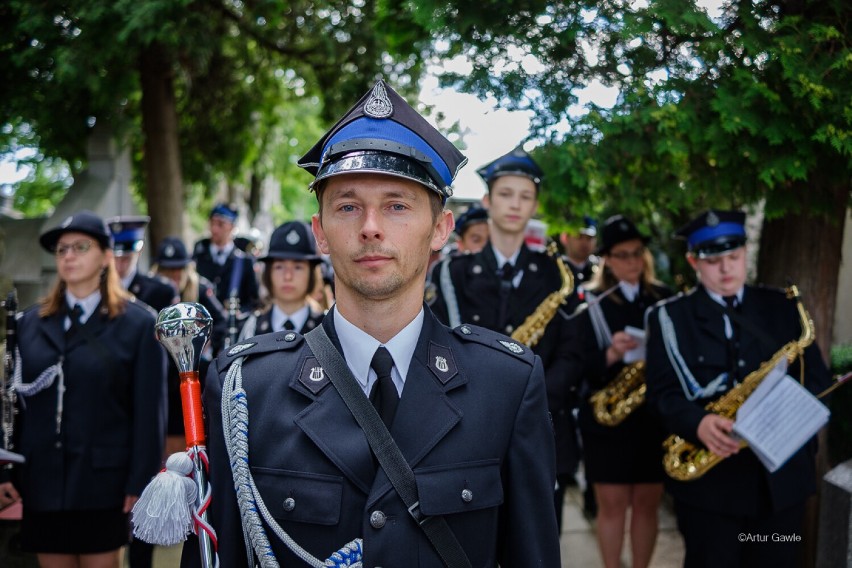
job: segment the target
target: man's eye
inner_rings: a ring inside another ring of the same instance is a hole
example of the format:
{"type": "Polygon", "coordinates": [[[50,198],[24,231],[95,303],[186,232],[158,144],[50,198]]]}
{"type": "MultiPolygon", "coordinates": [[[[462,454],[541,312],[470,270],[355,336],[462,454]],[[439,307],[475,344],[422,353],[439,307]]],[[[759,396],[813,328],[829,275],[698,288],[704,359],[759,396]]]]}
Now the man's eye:
{"type": "Polygon", "coordinates": [[[340,208],[341,211],[346,212],[350,212],[354,210],[354,206],[352,205],[342,205],[340,208]]]}

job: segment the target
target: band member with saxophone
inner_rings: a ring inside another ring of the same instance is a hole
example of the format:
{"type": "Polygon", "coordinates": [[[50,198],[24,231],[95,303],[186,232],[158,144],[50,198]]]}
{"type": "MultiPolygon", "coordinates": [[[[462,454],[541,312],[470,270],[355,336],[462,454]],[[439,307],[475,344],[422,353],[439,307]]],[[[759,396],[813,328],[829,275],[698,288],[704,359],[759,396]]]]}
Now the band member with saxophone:
{"type": "Polygon", "coordinates": [[[258,284],[255,276],[253,256],[245,253],[236,247],[233,238],[234,226],[238,215],[236,209],[224,203],[219,203],[210,211],[209,224],[210,237],[198,241],[194,246],[193,257],[198,273],[214,283],[217,298],[227,308],[236,299],[236,308],[242,313],[247,314],[256,306],[259,300],[258,284]]]}
{"type": "MultiPolygon", "coordinates": [[[[646,246],[649,240],[630,220],[620,214],[606,219],[601,232],[601,243],[596,253],[601,259],[599,269],[585,286],[586,307],[577,320],[584,347],[584,381],[578,419],[583,445],[583,456],[586,480],[593,485],[598,506],[596,534],[604,565],[609,568],[620,565],[627,515],[630,509],[630,546],[633,567],[648,567],[655,546],[658,523],[657,512],[663,491],[662,444],[664,433],[658,418],[643,403],[624,416],[615,416],[616,425],[601,424],[589,397],[596,393],[607,394],[616,381],[625,382],[624,372],[634,369],[637,362],[644,360],[644,354],[630,353],[639,347],[636,338],[624,330],[631,328],[643,330],[645,310],[658,301],[672,295],[671,291],[656,280],[652,256],[646,246]]],[[[644,383],[640,375],[632,378],[631,384],[612,396],[629,396],[644,383]]]]}
{"type": "Polygon", "coordinates": [[[315,287],[317,278],[322,275],[315,269],[322,260],[316,251],[315,241],[308,226],[304,222],[293,221],[282,224],[271,235],[267,254],[259,259],[265,264],[261,282],[269,295],[265,306],[248,317],[238,337],[242,341],[255,335],[281,330],[305,333],[316,327],[323,320],[323,312],[315,310],[312,302],[308,302],[308,296],[315,287]]]}
{"type": "MultiPolygon", "coordinates": [[[[221,566],[254,566],[253,557],[270,558],[285,566],[319,565],[337,549],[366,566],[446,566],[522,566],[560,567],[559,544],[553,507],[554,453],[541,361],[527,348],[502,335],[470,324],[452,330],[440,323],[423,301],[429,251],[443,248],[453,228],[452,213],[444,208],[453,178],[467,158],[381,80],[298,162],[317,178],[311,185],[320,203],[311,223],[319,251],[330,256],[335,272],[336,304],[319,326],[304,336],[292,331],[275,331],[237,344],[216,361],[206,382],[205,403],[210,422],[208,447],[213,493],[210,518],[218,533],[221,566]],[[375,444],[377,436],[389,444],[375,444]]],[[[196,547],[184,547],[187,564],[196,547]]]]}
{"type": "Polygon", "coordinates": [[[79,211],[40,236],[40,245],[55,256],[58,279],[51,292],[37,305],[25,311],[18,323],[21,378],[16,387],[21,421],[15,431],[15,446],[27,461],[13,470],[13,481],[0,485],[0,508],[19,492],[23,502],[21,541],[24,550],[36,553],[41,567],[98,566],[119,568],[119,549],[129,541],[128,513],[149,480],[160,469],[165,433],[166,381],[165,353],[154,337],[154,315],[151,309],[129,295],[121,285],[113,263],[112,235],[102,219],[90,211],[79,211]]]}
{"type": "MultiPolygon", "coordinates": [[[[531,250],[524,242],[524,231],[538,207],[538,198],[543,172],[529,154],[520,147],[477,170],[489,188],[483,199],[483,206],[488,210],[490,230],[489,243],[477,254],[460,255],[436,266],[432,273],[430,287],[435,293],[430,304],[437,318],[453,327],[465,322],[510,335],[537,309],[550,294],[562,288],[562,277],[556,261],[546,253],[531,250]]],[[[561,314],[571,314],[577,298],[573,294],[568,301],[572,306],[566,306],[548,322],[534,350],[542,359],[546,375],[556,438],[558,488],[555,497],[555,506],[560,526],[564,491],[573,482],[578,465],[579,455],[576,432],[571,411],[574,403],[569,379],[581,360],[578,344],[567,334],[573,329],[561,314]]]]}
{"type": "MultiPolygon", "coordinates": [[[[771,475],[750,449],[740,449],[739,442],[731,436],[733,421],[704,409],[708,403],[724,397],[789,342],[805,336],[811,324],[784,291],[747,285],[745,216],[743,212],[712,210],[704,212],[675,233],[688,242],[687,260],[697,273],[699,282],[697,288],[655,306],[648,316],[647,386],[649,403],[662,417],[666,430],[725,459],[696,479],[676,481],[667,477],[667,488],[675,498],[675,510],[686,549],[685,566],[796,566],[806,497],[815,492],[815,439],[803,447],[782,467],[771,475]],[[787,535],[781,543],[771,535],[787,535]]],[[[815,343],[811,343],[786,372],[815,394],[830,384],[830,375],[815,343]]]]}

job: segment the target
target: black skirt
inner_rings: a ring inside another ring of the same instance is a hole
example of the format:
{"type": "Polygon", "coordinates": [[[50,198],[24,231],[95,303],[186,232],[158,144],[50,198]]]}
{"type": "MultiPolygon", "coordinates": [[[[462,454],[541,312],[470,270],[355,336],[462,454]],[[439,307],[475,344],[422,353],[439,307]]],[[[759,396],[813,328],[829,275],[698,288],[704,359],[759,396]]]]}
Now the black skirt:
{"type": "Polygon", "coordinates": [[[130,539],[129,516],[120,509],[76,511],[52,511],[48,512],[28,510],[24,504],[21,526],[21,549],[33,553],[72,554],[89,554],[102,553],[116,550],[128,543],[130,539]]]}
{"type": "Polygon", "coordinates": [[[580,405],[579,422],[583,448],[584,473],[587,481],[594,483],[632,484],[639,483],[662,483],[665,474],[662,465],[663,454],[662,445],[665,434],[658,420],[645,405],[639,407],[619,425],[612,427],[599,424],[594,418],[591,406],[586,401],[580,405]]]}

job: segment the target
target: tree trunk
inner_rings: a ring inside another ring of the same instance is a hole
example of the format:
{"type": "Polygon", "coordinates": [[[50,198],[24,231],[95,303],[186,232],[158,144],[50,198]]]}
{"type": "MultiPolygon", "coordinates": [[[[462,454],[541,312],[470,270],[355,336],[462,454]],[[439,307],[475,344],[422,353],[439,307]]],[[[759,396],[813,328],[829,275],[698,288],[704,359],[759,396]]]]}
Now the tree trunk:
{"type": "Polygon", "coordinates": [[[256,172],[252,172],[250,177],[249,196],[248,202],[249,210],[249,222],[253,225],[254,220],[260,211],[262,200],[262,186],[260,177],[258,176],[256,172]]]}
{"type": "MultiPolygon", "coordinates": [[[[814,321],[816,337],[825,360],[830,366],[830,353],[844,228],[850,189],[847,185],[824,189],[803,186],[798,188],[802,195],[818,195],[829,198],[831,206],[826,213],[810,214],[807,203],[802,204],[797,212],[787,214],[782,218],[765,221],[762,229],[758,262],[758,281],[768,285],[783,287],[793,283],[798,286],[805,304],[814,321]]],[[[815,566],[818,520],[818,497],[808,500],[804,525],[801,566],[815,566]]],[[[817,456],[817,490],[828,468],[827,440],[824,429],[819,434],[819,450],[817,456]]]]}
{"type": "Polygon", "coordinates": [[[178,131],[178,122],[172,76],[172,62],[160,45],[153,44],[140,53],[139,67],[142,96],[141,106],[144,141],[145,192],[150,218],[150,245],[152,252],[164,237],[172,235],[183,236],[183,221],[184,199],[178,131]]]}

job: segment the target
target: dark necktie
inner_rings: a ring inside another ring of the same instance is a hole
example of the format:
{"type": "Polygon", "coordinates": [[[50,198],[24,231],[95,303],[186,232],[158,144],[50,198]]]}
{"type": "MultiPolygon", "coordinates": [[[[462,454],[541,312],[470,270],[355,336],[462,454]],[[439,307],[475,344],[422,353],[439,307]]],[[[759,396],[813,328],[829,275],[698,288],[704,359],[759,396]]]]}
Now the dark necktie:
{"type": "Polygon", "coordinates": [[[739,311],[739,302],[736,295],[723,296],[726,305],[725,310],[731,329],[731,335],[728,339],[728,345],[729,371],[732,384],[736,383],[740,377],[738,371],[739,367],[738,363],[739,357],[739,327],[734,317],[734,313],[739,311]]]}
{"type": "Polygon", "coordinates": [[[399,399],[398,393],[392,379],[391,373],[394,363],[392,357],[385,347],[379,347],[376,351],[370,365],[376,373],[378,378],[374,384],[370,395],[370,399],[386,426],[390,428],[395,414],[399,399]]]}
{"type": "Polygon", "coordinates": [[[497,329],[502,332],[507,323],[509,298],[513,285],[513,279],[515,275],[515,267],[508,261],[497,271],[500,278],[500,301],[498,317],[498,325],[497,329]]]}
{"type": "Polygon", "coordinates": [[[291,320],[287,319],[284,323],[283,325],[283,329],[288,331],[292,331],[295,330],[295,326],[291,320]]]}
{"type": "Polygon", "coordinates": [[[71,326],[69,328],[66,332],[66,334],[71,335],[75,334],[79,328],[83,326],[82,320],[83,310],[81,304],[75,304],[72,309],[69,310],[68,315],[71,322],[71,326]]]}

